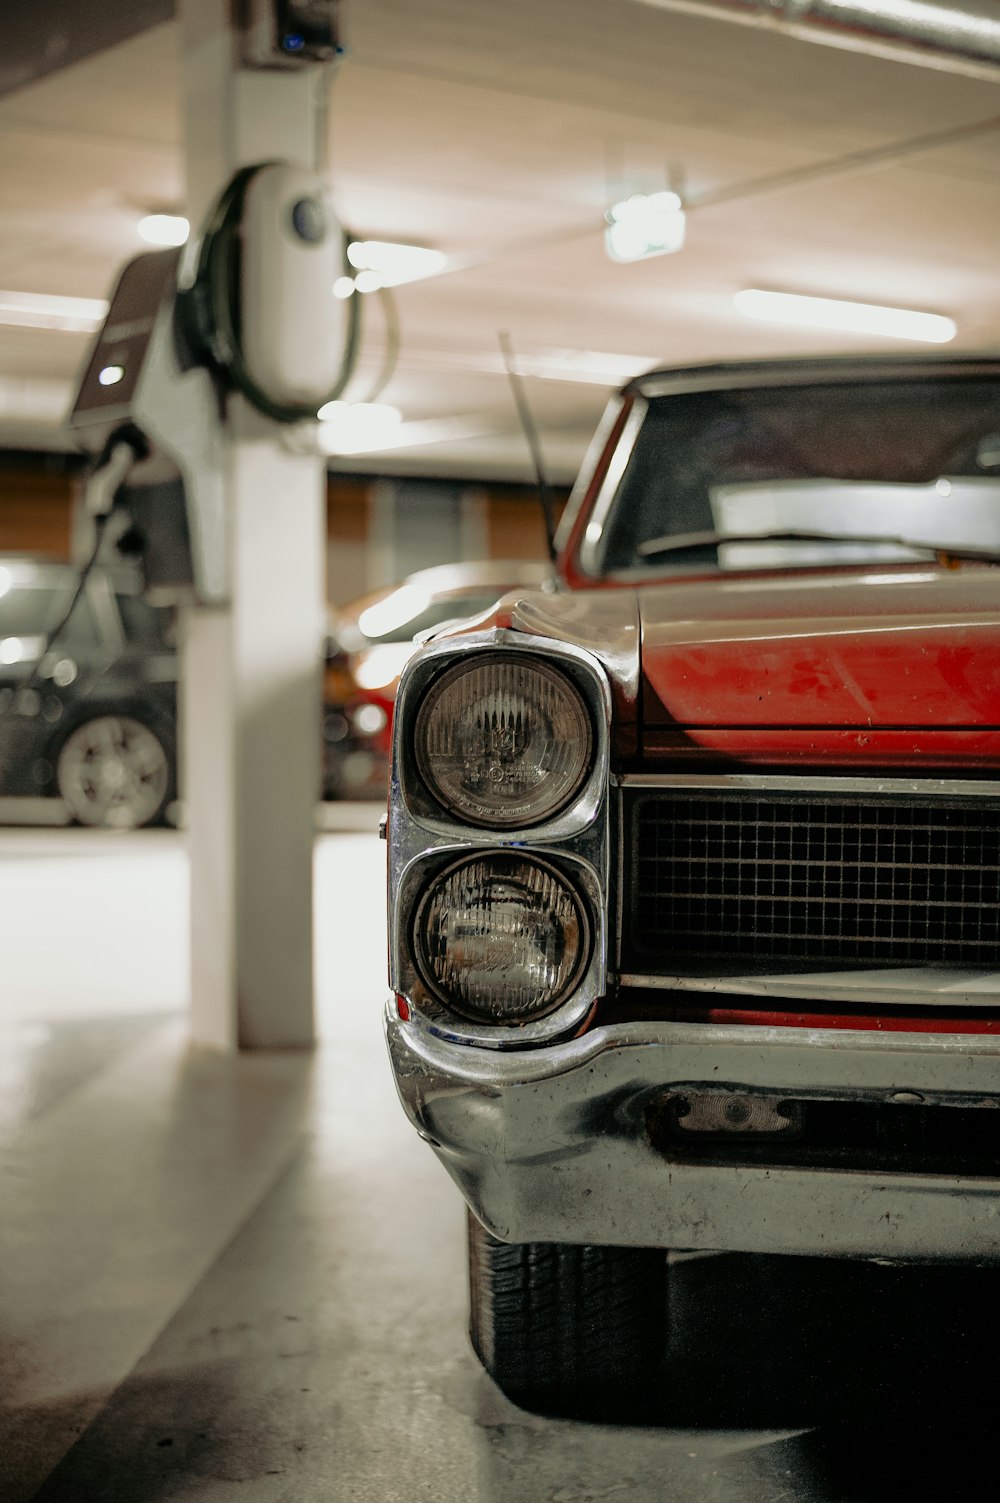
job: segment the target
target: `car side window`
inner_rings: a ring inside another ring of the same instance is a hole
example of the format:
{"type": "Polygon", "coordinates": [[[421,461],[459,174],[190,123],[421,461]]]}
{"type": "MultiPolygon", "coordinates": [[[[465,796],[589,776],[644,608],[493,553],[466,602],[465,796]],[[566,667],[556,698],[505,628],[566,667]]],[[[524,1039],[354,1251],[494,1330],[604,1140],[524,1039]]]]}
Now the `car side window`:
{"type": "MultiPolygon", "coordinates": [[[[49,633],[60,623],[71,603],[73,593],[71,587],[23,587],[13,586],[0,599],[0,660],[8,665],[36,659],[43,649],[49,633]]],[[[84,597],[78,602],[60,637],[60,642],[67,647],[83,648],[96,646],[99,638],[89,601],[84,597]]]]}
{"type": "Polygon", "coordinates": [[[141,596],[120,594],[115,597],[127,639],[141,646],[172,650],[174,645],[174,610],[168,606],[151,606],[141,596]]]}

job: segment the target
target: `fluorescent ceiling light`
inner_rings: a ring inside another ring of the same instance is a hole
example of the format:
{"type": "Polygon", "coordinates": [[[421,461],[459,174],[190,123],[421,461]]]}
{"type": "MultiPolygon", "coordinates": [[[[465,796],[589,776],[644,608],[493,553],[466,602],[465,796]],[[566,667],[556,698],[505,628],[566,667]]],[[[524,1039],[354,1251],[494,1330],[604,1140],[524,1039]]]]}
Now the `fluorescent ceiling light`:
{"type": "Polygon", "coordinates": [[[359,616],[357,622],[358,628],[367,638],[378,638],[399,630],[422,615],[432,603],[430,593],[416,585],[402,585],[390,595],[368,607],[359,616]]]}
{"type": "Polygon", "coordinates": [[[638,357],[609,352],[597,352],[568,349],[553,349],[515,354],[515,365],[520,374],[539,378],[605,386],[618,385],[652,368],[657,363],[655,357],[638,357]]]}
{"type": "Polygon", "coordinates": [[[352,432],[337,422],[331,423],[321,421],[318,431],[318,441],[322,451],[332,456],[371,453],[445,443],[490,435],[497,430],[485,419],[459,417],[410,421],[387,425],[382,431],[352,432]]]}
{"type": "Polygon", "coordinates": [[[441,272],[447,264],[447,257],[443,252],[420,246],[374,240],[353,241],[347,247],[347,259],[358,272],[365,274],[365,286],[358,277],[359,290],[367,291],[379,286],[392,286],[429,277],[441,272]]]}
{"type": "Polygon", "coordinates": [[[93,333],[100,325],[108,309],[107,301],[101,299],[70,297],[9,291],[0,291],[0,324],[72,332],[93,333]]]}
{"type": "Polygon", "coordinates": [[[680,197],[675,192],[663,191],[652,195],[634,194],[611,207],[606,214],[605,242],[608,255],[615,261],[628,262],[678,251],[684,245],[686,217],[680,197]]]}
{"type": "Polygon", "coordinates": [[[756,320],[845,332],[868,334],[937,344],[951,342],[958,329],[953,320],[939,315],[910,310],[831,299],[748,289],[735,294],[734,301],[737,309],[745,316],[756,320]]]}
{"type": "Polygon", "coordinates": [[[383,403],[350,402],[338,400],[327,403],[319,410],[320,430],[320,441],[325,452],[345,454],[367,452],[391,445],[401,424],[401,413],[397,408],[383,403]]]}
{"type": "Polygon", "coordinates": [[[164,247],[172,247],[184,245],[189,236],[190,226],[188,219],[182,216],[160,213],[146,215],[138,222],[137,231],[140,237],[151,244],[164,247]]]}

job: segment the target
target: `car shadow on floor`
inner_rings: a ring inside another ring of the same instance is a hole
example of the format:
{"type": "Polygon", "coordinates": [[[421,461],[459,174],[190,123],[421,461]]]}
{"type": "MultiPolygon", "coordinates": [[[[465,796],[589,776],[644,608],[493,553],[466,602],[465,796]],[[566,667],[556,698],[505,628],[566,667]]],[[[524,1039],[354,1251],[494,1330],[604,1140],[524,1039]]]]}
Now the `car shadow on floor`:
{"type": "Polygon", "coordinates": [[[954,1266],[896,1266],[807,1258],[726,1256],[683,1262],[671,1269],[668,1339],[660,1386],[642,1407],[639,1423],[692,1430],[761,1431],[800,1429],[806,1433],[766,1445],[767,1456],[752,1461],[787,1486],[789,1498],[860,1500],[943,1498],[994,1492],[996,1461],[995,1423],[981,1419],[992,1398],[997,1346],[999,1269],[954,1266]]]}
{"type": "MultiPolygon", "coordinates": [[[[458,1444],[438,1458],[438,1440],[414,1434],[410,1410],[425,1414],[428,1399],[419,1369],[384,1375],[399,1390],[394,1423],[357,1437],[374,1460],[396,1452],[397,1471],[422,1480],[413,1496],[509,1503],[599,1499],[625,1491],[639,1503],[891,1503],[994,1495],[995,1427],[979,1420],[992,1395],[997,1271],[953,1268],[900,1268],[817,1260],[728,1256],[681,1263],[672,1269],[671,1338],[658,1384],[623,1413],[616,1396],[587,1416],[542,1420],[508,1404],[464,1352],[455,1367],[481,1445],[458,1444]],[[459,1454],[466,1460],[460,1483],[455,1471],[459,1454]]],[[[357,1476],[358,1448],[344,1430],[341,1406],[317,1381],[337,1354],[316,1349],[317,1370],[303,1388],[282,1360],[281,1342],[249,1327],[240,1360],[220,1357],[134,1373],[116,1392],[37,1493],[18,1491],[16,1466],[3,1496],[46,1503],[164,1503],[179,1496],[211,1500],[238,1486],[254,1497],[335,1503],[381,1499],[376,1482],[357,1476]]],[[[357,1375],[371,1359],[347,1349],[338,1358],[357,1375]]],[[[454,1394],[433,1411],[454,1426],[454,1394]]]]}
{"type": "Polygon", "coordinates": [[[937,1404],[975,1387],[995,1345],[1000,1270],[951,1266],[887,1266],[872,1263],[785,1257],[720,1256],[683,1262],[672,1267],[663,1391],[651,1397],[651,1421],[656,1422],[666,1404],[671,1423],[694,1427],[755,1426],[788,1428],[864,1419],[930,1400],[937,1404]]]}

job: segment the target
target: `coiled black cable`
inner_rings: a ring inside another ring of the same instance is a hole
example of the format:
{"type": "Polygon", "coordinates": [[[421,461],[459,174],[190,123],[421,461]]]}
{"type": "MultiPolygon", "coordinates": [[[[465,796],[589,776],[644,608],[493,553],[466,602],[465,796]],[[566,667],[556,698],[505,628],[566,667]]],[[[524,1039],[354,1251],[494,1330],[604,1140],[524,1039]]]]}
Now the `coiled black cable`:
{"type": "MultiPolygon", "coordinates": [[[[242,168],[234,175],[213,208],[203,231],[193,285],[179,296],[179,306],[190,331],[236,390],[246,397],[254,408],[276,421],[286,423],[315,419],[319,406],[339,398],[354,373],[361,336],[361,312],[358,297],[348,298],[346,338],[339,373],[333,388],[318,404],[281,403],[264,392],[248,370],[241,343],[240,271],[240,223],[247,190],[258,172],[277,163],[265,162],[242,168]]],[[[346,275],[351,272],[346,253],[349,236],[343,233],[343,262],[346,275]]]]}

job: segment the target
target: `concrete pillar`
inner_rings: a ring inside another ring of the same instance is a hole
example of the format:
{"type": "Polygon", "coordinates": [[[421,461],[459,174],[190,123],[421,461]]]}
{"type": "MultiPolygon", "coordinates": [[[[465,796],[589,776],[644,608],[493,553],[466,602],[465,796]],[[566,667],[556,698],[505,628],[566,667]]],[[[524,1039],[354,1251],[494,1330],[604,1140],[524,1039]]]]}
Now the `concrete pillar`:
{"type": "MultiPolygon", "coordinates": [[[[229,608],[189,610],[184,625],[184,790],[191,863],[192,941],[192,1033],[196,1042],[226,1049],[307,1046],[314,1041],[312,883],[315,806],[320,786],[321,647],[324,625],[325,469],[323,460],[287,452],[280,429],[234,397],[226,445],[233,599],[229,608]]],[[[230,27],[231,0],[178,0],[189,216],[197,226],[236,168],[253,162],[280,159],[318,168],[325,136],[325,73],[318,67],[293,72],[240,70],[230,27]]]]}

